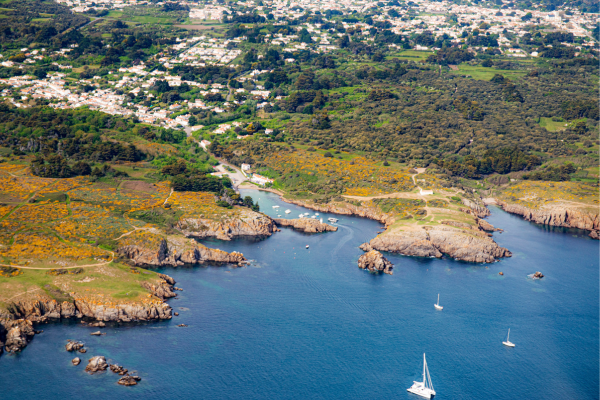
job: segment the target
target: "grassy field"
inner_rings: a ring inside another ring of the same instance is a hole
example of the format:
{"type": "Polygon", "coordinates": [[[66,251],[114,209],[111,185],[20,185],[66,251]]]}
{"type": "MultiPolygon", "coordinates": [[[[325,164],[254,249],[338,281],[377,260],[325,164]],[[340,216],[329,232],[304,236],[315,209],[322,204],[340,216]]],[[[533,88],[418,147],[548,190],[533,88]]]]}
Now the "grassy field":
{"type": "Polygon", "coordinates": [[[431,55],[435,53],[428,51],[405,50],[394,54],[388,58],[392,59],[395,58],[416,61],[425,60],[431,55]]]}
{"type": "Polygon", "coordinates": [[[546,117],[541,117],[539,123],[540,126],[543,127],[550,132],[554,132],[563,130],[567,129],[565,125],[568,125],[566,121],[554,121],[550,118],[546,117]]]}
{"type": "Polygon", "coordinates": [[[507,78],[513,80],[517,80],[521,78],[526,75],[527,71],[513,70],[501,70],[490,67],[473,66],[462,64],[458,66],[458,70],[451,70],[450,73],[454,74],[471,76],[473,79],[480,80],[489,80],[496,74],[500,74],[507,78]]]}

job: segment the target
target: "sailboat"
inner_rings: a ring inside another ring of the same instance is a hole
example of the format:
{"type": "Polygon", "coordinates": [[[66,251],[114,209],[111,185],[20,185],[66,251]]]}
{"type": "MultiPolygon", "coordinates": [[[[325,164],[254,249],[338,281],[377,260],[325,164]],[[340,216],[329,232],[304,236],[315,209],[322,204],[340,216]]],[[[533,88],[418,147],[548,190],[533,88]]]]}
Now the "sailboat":
{"type": "Polygon", "coordinates": [[[406,390],[409,392],[415,394],[424,398],[430,399],[437,394],[436,393],[433,387],[427,365],[425,356],[425,352],[424,354],[423,377],[423,382],[419,382],[415,381],[411,387],[406,390]]]}
{"type": "Polygon", "coordinates": [[[437,304],[434,304],[434,307],[438,310],[443,310],[443,306],[440,306],[439,303],[439,293],[438,295],[438,299],[437,304]]]}
{"type": "Polygon", "coordinates": [[[504,343],[502,344],[508,347],[515,347],[515,344],[511,342],[510,342],[509,338],[510,332],[510,328],[509,328],[507,337],[506,341],[501,342],[504,343]]]}

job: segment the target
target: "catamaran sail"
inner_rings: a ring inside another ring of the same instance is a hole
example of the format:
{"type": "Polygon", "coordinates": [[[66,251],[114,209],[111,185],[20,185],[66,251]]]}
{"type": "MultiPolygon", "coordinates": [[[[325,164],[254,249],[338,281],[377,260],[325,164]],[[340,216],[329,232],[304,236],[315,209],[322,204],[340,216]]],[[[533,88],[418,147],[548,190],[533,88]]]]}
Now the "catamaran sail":
{"type": "Polygon", "coordinates": [[[407,389],[407,391],[425,398],[429,399],[436,395],[431,380],[426,361],[425,353],[424,353],[423,376],[423,382],[419,382],[415,381],[411,387],[407,389]]]}

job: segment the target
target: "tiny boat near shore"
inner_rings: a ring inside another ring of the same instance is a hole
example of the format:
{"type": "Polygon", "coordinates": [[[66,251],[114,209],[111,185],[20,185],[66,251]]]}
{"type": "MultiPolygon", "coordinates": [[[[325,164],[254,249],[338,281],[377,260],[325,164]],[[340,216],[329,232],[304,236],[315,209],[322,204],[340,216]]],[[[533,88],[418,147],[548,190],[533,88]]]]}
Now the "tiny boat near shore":
{"type": "Polygon", "coordinates": [[[291,213],[291,210],[287,209],[289,210],[285,210],[286,215],[287,214],[291,213]]]}
{"type": "Polygon", "coordinates": [[[328,221],[332,223],[334,223],[338,222],[338,219],[331,217],[327,219],[329,220],[328,221]]]}

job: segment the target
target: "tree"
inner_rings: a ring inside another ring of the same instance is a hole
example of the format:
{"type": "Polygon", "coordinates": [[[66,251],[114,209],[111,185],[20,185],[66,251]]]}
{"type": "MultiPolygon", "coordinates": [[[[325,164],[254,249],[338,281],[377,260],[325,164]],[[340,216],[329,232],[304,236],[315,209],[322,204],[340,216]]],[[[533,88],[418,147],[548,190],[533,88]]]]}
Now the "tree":
{"type": "Polygon", "coordinates": [[[195,126],[199,123],[198,122],[197,118],[193,115],[189,117],[188,122],[189,126],[195,126]]]}
{"type": "Polygon", "coordinates": [[[92,170],[91,169],[90,165],[87,163],[82,161],[78,161],[73,165],[72,170],[73,174],[76,175],[81,176],[90,175],[92,170]]]}

